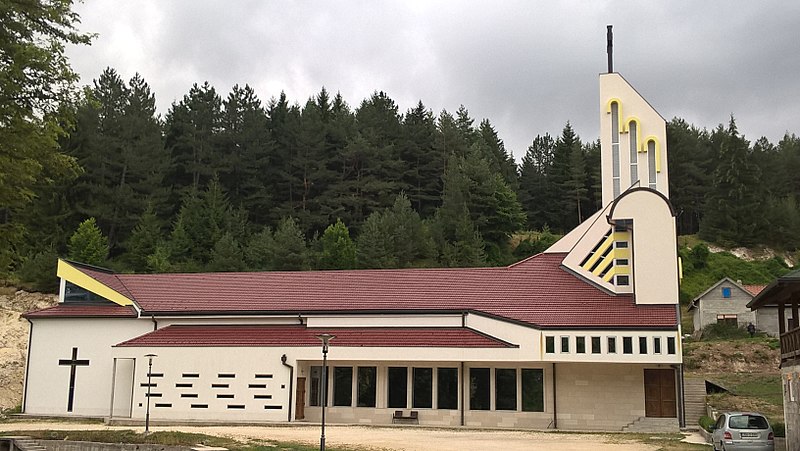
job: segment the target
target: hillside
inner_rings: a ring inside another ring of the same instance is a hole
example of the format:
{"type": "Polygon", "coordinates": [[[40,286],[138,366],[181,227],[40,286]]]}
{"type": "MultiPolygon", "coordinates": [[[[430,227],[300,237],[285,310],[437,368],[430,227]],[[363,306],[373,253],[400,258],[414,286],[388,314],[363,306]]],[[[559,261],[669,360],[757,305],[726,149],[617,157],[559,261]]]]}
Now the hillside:
{"type": "Polygon", "coordinates": [[[25,361],[27,353],[29,322],[19,315],[25,312],[53,305],[57,302],[57,297],[51,294],[31,293],[8,287],[0,287],[0,410],[10,409],[20,405],[22,396],[25,361]]]}

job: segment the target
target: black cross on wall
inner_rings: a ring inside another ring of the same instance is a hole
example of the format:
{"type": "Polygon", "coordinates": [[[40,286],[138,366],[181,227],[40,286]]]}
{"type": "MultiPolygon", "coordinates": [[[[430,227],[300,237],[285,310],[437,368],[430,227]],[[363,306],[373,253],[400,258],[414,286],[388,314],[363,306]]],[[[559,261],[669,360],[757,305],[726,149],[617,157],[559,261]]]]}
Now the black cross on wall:
{"type": "Polygon", "coordinates": [[[77,358],[78,352],[78,347],[72,347],[72,355],[71,359],[60,359],[58,365],[70,366],[70,371],[69,390],[67,412],[73,412],[73,407],[75,386],[76,368],[78,366],[89,366],[90,361],[88,359],[80,360],[77,358]]]}

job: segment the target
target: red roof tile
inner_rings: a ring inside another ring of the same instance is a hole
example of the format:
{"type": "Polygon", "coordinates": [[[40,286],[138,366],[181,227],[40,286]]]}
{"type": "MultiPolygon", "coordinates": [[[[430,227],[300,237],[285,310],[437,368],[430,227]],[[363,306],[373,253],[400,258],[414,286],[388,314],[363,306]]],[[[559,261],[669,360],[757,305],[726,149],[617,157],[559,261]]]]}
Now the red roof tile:
{"type": "Polygon", "coordinates": [[[444,328],[310,328],[303,326],[232,325],[172,325],[121,343],[116,346],[125,347],[166,346],[172,347],[214,346],[320,346],[319,334],[328,333],[335,335],[331,345],[342,347],[439,347],[464,348],[491,348],[514,347],[513,345],[467,328],[456,327],[444,328]]]}
{"type": "Polygon", "coordinates": [[[128,306],[110,305],[74,304],[68,304],[60,303],[58,305],[26,313],[23,316],[27,318],[68,317],[117,317],[136,318],[137,314],[133,307],[128,306]]]}
{"type": "Polygon", "coordinates": [[[767,285],[743,285],[743,289],[744,287],[748,292],[754,296],[758,295],[763,289],[767,287],[767,285]]]}
{"type": "MultiPolygon", "coordinates": [[[[149,314],[272,313],[276,314],[411,311],[475,311],[542,327],[582,327],[675,328],[678,321],[675,305],[636,305],[631,295],[613,295],[562,269],[561,263],[566,254],[540,254],[509,267],[489,268],[366,270],[285,272],[162,274],[116,274],[114,283],[128,291],[140,307],[149,314]]],[[[110,275],[95,271],[90,274],[99,280],[110,275]]]]}

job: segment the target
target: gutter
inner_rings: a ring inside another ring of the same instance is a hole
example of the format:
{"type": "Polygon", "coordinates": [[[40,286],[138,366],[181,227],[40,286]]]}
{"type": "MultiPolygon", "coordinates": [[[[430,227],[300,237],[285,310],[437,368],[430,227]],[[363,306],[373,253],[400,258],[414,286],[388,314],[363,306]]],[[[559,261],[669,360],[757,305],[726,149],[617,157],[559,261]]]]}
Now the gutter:
{"type": "Polygon", "coordinates": [[[293,391],[293,373],[294,367],[286,363],[287,359],[286,353],[281,356],[281,363],[290,369],[289,391],[289,395],[288,416],[287,421],[290,422],[292,421],[292,413],[293,391]]]}
{"type": "Polygon", "coordinates": [[[463,360],[460,364],[462,381],[459,385],[461,401],[460,418],[460,422],[461,426],[465,426],[465,392],[464,387],[467,382],[467,379],[464,370],[464,363],[463,360]]]}

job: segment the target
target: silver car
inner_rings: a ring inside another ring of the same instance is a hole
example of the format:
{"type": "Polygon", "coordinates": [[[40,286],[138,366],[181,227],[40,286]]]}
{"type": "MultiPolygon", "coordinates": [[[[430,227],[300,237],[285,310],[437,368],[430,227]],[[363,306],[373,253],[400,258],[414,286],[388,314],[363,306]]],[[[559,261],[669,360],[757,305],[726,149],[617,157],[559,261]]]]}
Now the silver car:
{"type": "Polygon", "coordinates": [[[715,451],[738,451],[742,450],[753,451],[774,451],[774,433],[766,418],[761,414],[750,412],[731,412],[721,414],[712,429],[712,444],[715,451]]]}

